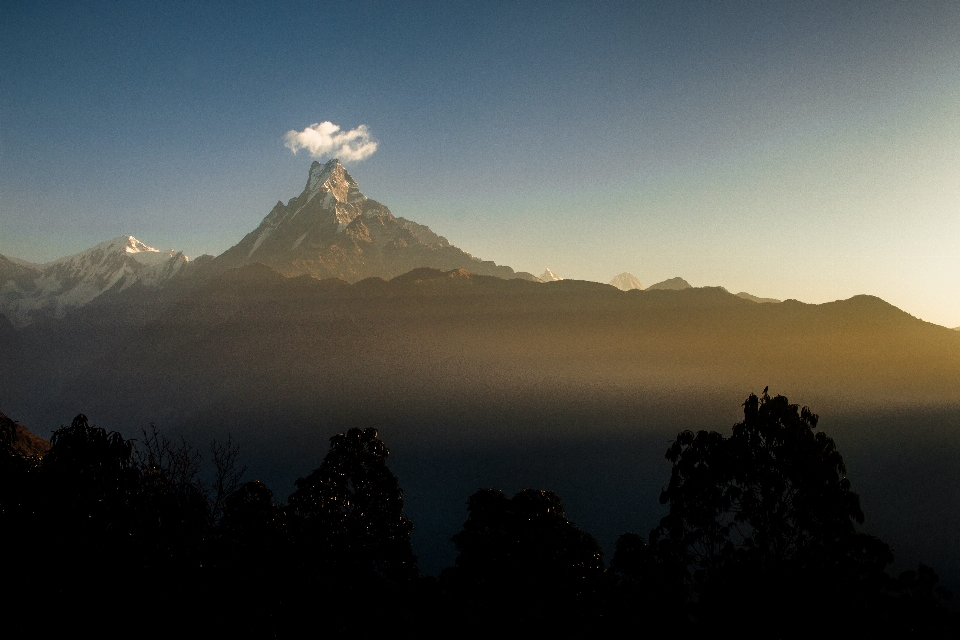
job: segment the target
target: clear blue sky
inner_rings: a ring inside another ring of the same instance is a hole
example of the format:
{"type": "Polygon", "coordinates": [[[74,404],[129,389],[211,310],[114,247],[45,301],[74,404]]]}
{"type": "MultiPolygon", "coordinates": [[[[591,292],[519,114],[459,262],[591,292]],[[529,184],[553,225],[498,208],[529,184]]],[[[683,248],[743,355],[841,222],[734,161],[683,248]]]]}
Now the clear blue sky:
{"type": "Polygon", "coordinates": [[[780,3],[688,2],[655,3],[331,3],[11,2],[0,3],[0,253],[40,262],[73,253],[105,239],[128,233],[157,248],[178,248],[191,256],[224,251],[257,225],[275,203],[300,193],[312,158],[284,147],[284,133],[328,120],[347,130],[365,124],[379,145],[374,156],[346,165],[365,192],[400,215],[428,225],[470,253],[538,274],[547,266],[562,276],[601,281],[628,270],[647,284],[679,274],[695,285],[718,285],[759,295],[819,302],[870,292],[932,323],[960,324],[960,3],[780,3]]]}

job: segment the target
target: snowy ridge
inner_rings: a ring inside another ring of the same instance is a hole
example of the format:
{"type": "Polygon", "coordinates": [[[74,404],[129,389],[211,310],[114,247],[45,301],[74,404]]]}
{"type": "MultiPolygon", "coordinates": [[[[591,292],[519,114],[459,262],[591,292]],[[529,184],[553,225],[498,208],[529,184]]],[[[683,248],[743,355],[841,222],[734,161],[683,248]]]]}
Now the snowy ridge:
{"type": "Polygon", "coordinates": [[[37,316],[49,314],[60,319],[70,310],[87,304],[109,290],[122,291],[135,284],[155,288],[174,277],[188,261],[187,257],[175,250],[159,251],[130,236],[122,236],[98,244],[82,252],[40,265],[10,261],[24,268],[18,275],[0,282],[0,312],[22,327],[33,321],[37,316]]]}
{"type": "Polygon", "coordinates": [[[323,205],[328,206],[332,204],[334,200],[338,203],[344,203],[356,205],[362,203],[366,198],[359,190],[358,184],[346,171],[337,159],[333,159],[322,165],[315,161],[311,166],[305,191],[307,203],[323,191],[326,195],[323,205]]]}

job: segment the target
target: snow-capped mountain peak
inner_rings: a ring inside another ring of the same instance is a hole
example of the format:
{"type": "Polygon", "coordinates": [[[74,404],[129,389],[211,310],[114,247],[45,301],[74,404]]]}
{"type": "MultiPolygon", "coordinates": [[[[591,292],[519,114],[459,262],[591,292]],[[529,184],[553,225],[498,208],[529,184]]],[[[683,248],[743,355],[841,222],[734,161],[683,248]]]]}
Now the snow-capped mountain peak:
{"type": "Polygon", "coordinates": [[[342,203],[358,204],[367,198],[359,191],[357,183],[346,171],[338,159],[333,159],[322,165],[315,160],[311,166],[305,192],[307,196],[306,203],[321,193],[326,194],[331,194],[336,201],[342,203]]]}
{"type": "Polygon", "coordinates": [[[87,262],[100,260],[113,255],[127,255],[143,265],[154,265],[162,263],[177,255],[178,252],[172,249],[161,251],[149,246],[132,236],[127,235],[105,241],[77,254],[56,260],[41,267],[62,263],[76,262],[87,262]]]}
{"type": "Polygon", "coordinates": [[[96,246],[107,245],[108,248],[122,251],[129,254],[155,252],[160,253],[157,249],[151,247],[131,236],[126,236],[121,236],[96,246]]]}
{"type": "Polygon", "coordinates": [[[357,183],[336,158],[323,164],[314,161],[310,166],[305,187],[299,195],[286,202],[279,200],[257,227],[236,244],[215,259],[215,269],[221,270],[260,262],[286,275],[308,274],[320,278],[336,277],[352,282],[369,277],[390,278],[420,267],[438,268],[445,270],[464,268],[470,272],[507,278],[520,277],[535,280],[531,274],[518,274],[510,268],[476,258],[456,247],[424,225],[402,218],[395,217],[385,205],[362,194],[357,183]]]}
{"type": "Polygon", "coordinates": [[[343,232],[358,217],[392,216],[386,207],[368,198],[361,193],[357,183],[336,158],[322,165],[315,160],[311,165],[306,186],[301,194],[284,205],[282,201],[277,204],[256,229],[230,251],[236,250],[236,256],[231,255],[230,259],[240,258],[244,261],[251,260],[272,263],[276,255],[298,250],[309,255],[316,246],[328,244],[332,236],[343,232]]]}

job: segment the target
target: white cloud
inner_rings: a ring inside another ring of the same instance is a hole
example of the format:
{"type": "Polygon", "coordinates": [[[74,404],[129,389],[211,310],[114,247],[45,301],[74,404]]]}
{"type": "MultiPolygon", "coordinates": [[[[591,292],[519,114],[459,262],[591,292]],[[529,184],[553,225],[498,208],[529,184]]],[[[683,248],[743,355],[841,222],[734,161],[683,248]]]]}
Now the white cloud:
{"type": "Polygon", "coordinates": [[[339,126],[327,121],[319,123],[315,123],[301,131],[290,130],[284,135],[285,145],[295,153],[302,148],[307,150],[312,157],[318,158],[322,156],[336,157],[345,162],[362,160],[370,156],[376,151],[378,143],[370,139],[369,128],[365,125],[360,125],[356,128],[342,133],[339,126]]]}

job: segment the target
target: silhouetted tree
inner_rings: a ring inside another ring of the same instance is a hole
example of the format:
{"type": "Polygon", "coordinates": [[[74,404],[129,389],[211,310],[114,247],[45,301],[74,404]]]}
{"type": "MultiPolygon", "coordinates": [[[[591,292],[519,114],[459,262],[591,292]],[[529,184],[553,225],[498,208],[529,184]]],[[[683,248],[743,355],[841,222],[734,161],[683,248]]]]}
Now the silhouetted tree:
{"type": "Polygon", "coordinates": [[[816,429],[818,418],[808,408],[789,403],[783,395],[771,399],[765,391],[761,398],[751,394],[744,404],[744,420],[734,426],[729,439],[716,432],[681,432],[666,454],[673,466],[669,487],[661,493],[661,503],[669,505],[669,512],[651,537],[662,559],[686,573],[700,619],[709,621],[740,610],[745,630],[759,631],[774,624],[797,631],[854,629],[876,619],[887,577],[883,569],[894,559],[888,547],[881,540],[858,531],[856,525],[864,521],[858,497],[851,489],[844,464],[833,440],[816,429]],[[811,594],[817,594],[816,614],[803,614],[799,604],[808,601],[811,594]],[[742,608],[750,602],[749,614],[742,608]]]}
{"type": "Polygon", "coordinates": [[[652,633],[663,631],[675,632],[678,624],[686,618],[685,607],[687,590],[684,580],[685,570],[668,555],[660,554],[656,544],[648,544],[639,534],[627,533],[617,538],[614,554],[607,572],[608,579],[606,595],[607,600],[606,615],[609,626],[620,628],[635,625],[638,618],[646,619],[645,628],[652,633]]]}
{"type": "MultiPolygon", "coordinates": [[[[254,480],[243,484],[224,498],[220,517],[215,530],[216,534],[208,551],[205,562],[216,572],[216,583],[210,603],[212,616],[217,619],[215,630],[219,633],[249,635],[260,637],[275,636],[280,629],[297,628],[298,622],[304,632],[312,627],[302,617],[302,611],[282,616],[281,608],[290,598],[285,595],[300,588],[300,576],[306,568],[297,556],[291,552],[286,524],[286,515],[281,506],[274,504],[272,491],[260,481],[254,480]]],[[[303,606],[309,606],[309,598],[303,598],[303,606]]]]}
{"type": "Polygon", "coordinates": [[[410,580],[417,576],[416,561],[410,542],[412,523],[403,513],[403,496],[398,481],[386,464],[389,451],[373,428],[363,429],[354,428],[331,437],[329,451],[319,468],[306,477],[296,480],[297,490],[289,497],[289,505],[298,520],[296,540],[299,555],[320,574],[328,574],[343,584],[352,580],[367,581],[376,576],[391,582],[410,580]]]}
{"type": "MultiPolygon", "coordinates": [[[[218,522],[224,513],[225,503],[226,498],[238,490],[241,486],[241,480],[247,468],[239,466],[239,448],[229,435],[224,443],[214,439],[209,447],[214,468],[214,474],[212,488],[212,500],[211,511],[214,522],[218,522]]],[[[269,499],[272,504],[272,491],[269,499]]],[[[263,485],[263,489],[269,490],[263,485]]]]}
{"type": "Polygon", "coordinates": [[[945,587],[937,585],[939,578],[932,568],[921,563],[916,571],[907,571],[900,574],[896,580],[892,580],[889,589],[893,596],[885,602],[885,614],[882,618],[883,630],[889,635],[924,637],[960,637],[960,620],[956,612],[952,613],[942,604],[952,598],[952,594],[945,587]]]}
{"type": "MultiPolygon", "coordinates": [[[[123,599],[139,582],[136,528],[136,501],[140,491],[140,475],[133,456],[132,444],[120,435],[89,424],[86,416],[80,414],[67,426],[60,427],[52,436],[50,448],[40,461],[36,503],[30,526],[43,553],[33,558],[33,565],[24,575],[29,581],[27,591],[33,591],[38,602],[57,611],[57,616],[44,619],[44,628],[51,632],[68,627],[79,629],[103,628],[107,624],[100,611],[82,594],[94,594],[116,605],[116,613],[110,623],[122,624],[123,615],[130,610],[123,599]]],[[[25,616],[38,603],[20,600],[25,616]]]]}
{"type": "Polygon", "coordinates": [[[525,489],[509,500],[500,490],[482,489],[468,499],[468,517],[461,531],[452,538],[458,551],[455,568],[444,571],[441,579],[447,589],[464,602],[475,624],[529,624],[543,629],[572,624],[591,616],[596,608],[595,595],[603,574],[602,550],[596,540],[567,519],[560,497],[553,492],[525,489]]]}
{"type": "Polygon", "coordinates": [[[264,553],[268,555],[271,549],[275,532],[278,528],[281,511],[273,502],[273,492],[262,482],[255,480],[243,484],[224,499],[223,515],[219,523],[220,534],[238,555],[245,555],[244,550],[248,548],[255,549],[257,553],[264,553]]]}
{"type": "Polygon", "coordinates": [[[141,485],[136,502],[138,555],[143,568],[148,571],[174,572],[182,578],[199,570],[204,539],[211,524],[207,493],[199,479],[201,455],[182,438],[177,442],[166,439],[152,423],[149,432],[145,430],[136,450],[141,485]]]}
{"type": "Polygon", "coordinates": [[[0,412],[0,535],[4,535],[9,528],[24,517],[24,510],[30,510],[33,506],[33,486],[40,460],[39,456],[25,453],[22,441],[22,427],[0,412]]]}
{"type": "Polygon", "coordinates": [[[90,425],[86,417],[81,414],[76,416],[69,427],[61,427],[52,436],[50,449],[41,461],[47,515],[63,535],[69,534],[75,542],[82,541],[96,548],[104,544],[117,544],[129,538],[133,501],[139,487],[139,473],[133,457],[133,445],[118,433],[107,433],[104,429],[90,425]]]}
{"type": "MultiPolygon", "coordinates": [[[[34,447],[24,447],[24,428],[0,412],[0,546],[4,551],[4,566],[10,575],[17,575],[27,571],[43,548],[42,544],[38,545],[38,531],[33,529],[37,524],[35,512],[39,505],[39,473],[40,457],[26,452],[35,451],[34,447]]],[[[3,590],[0,594],[1,599],[5,594],[3,590]]]]}

